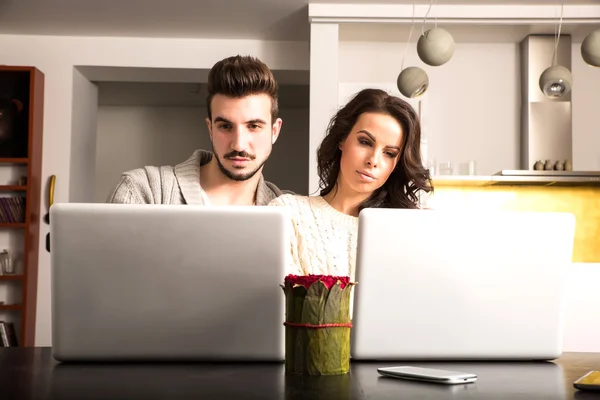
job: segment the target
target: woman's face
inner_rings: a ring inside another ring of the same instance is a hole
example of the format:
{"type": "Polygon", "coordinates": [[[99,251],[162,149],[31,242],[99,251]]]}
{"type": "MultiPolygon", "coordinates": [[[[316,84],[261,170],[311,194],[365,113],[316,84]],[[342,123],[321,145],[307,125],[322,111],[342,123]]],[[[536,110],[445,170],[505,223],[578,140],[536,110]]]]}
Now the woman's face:
{"type": "Polygon", "coordinates": [[[341,152],[340,173],[337,183],[347,191],[369,195],[382,186],[386,181],[396,166],[399,159],[404,133],[400,124],[391,115],[367,112],[360,115],[356,123],[346,138],[340,145],[341,152]]]}

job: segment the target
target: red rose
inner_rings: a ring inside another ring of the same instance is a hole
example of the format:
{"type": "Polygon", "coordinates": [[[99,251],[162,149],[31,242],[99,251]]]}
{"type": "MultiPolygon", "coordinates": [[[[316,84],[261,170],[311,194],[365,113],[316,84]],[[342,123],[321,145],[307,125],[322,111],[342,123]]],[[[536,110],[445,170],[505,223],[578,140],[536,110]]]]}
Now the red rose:
{"type": "Polygon", "coordinates": [[[302,285],[308,290],[312,284],[319,281],[323,282],[329,291],[339,280],[341,289],[342,289],[349,284],[350,280],[348,276],[317,275],[310,274],[308,275],[293,275],[291,274],[285,277],[285,282],[289,282],[293,288],[295,284],[296,285],[302,285]]]}

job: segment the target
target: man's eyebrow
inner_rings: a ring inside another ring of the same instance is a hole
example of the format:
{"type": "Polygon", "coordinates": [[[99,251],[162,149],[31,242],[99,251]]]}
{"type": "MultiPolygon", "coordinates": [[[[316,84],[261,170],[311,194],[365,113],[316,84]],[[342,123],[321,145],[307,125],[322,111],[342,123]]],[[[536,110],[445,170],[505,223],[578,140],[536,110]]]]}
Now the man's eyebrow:
{"type": "MultiPolygon", "coordinates": [[[[267,124],[265,120],[259,118],[255,118],[245,122],[247,123],[245,124],[261,124],[265,125],[267,124]]],[[[219,116],[217,116],[216,118],[215,116],[214,122],[222,122],[230,124],[235,124],[233,122],[223,117],[219,116]]]]}
{"type": "MultiPolygon", "coordinates": [[[[372,141],[376,142],[376,138],[369,132],[365,130],[361,130],[357,133],[363,133],[367,135],[372,141]]],[[[394,149],[399,151],[402,149],[398,146],[394,145],[387,145],[386,148],[389,148],[394,149]]]]}
{"type": "Polygon", "coordinates": [[[218,117],[215,117],[214,122],[223,122],[231,124],[233,124],[233,122],[226,119],[226,118],[220,116],[216,116],[218,117]]]}
{"type": "Polygon", "coordinates": [[[267,123],[267,122],[259,118],[255,118],[255,119],[250,120],[245,123],[250,124],[261,124],[266,125],[267,123]]]}

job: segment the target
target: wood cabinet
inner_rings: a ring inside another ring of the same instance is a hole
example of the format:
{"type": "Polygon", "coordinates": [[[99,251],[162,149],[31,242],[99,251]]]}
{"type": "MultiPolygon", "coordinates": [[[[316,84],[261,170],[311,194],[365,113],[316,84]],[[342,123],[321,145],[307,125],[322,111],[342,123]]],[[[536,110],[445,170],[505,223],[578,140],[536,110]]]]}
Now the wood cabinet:
{"type": "Polygon", "coordinates": [[[12,323],[19,346],[34,346],[35,336],[38,272],[38,259],[40,244],[40,224],[44,223],[40,214],[42,185],[41,180],[43,134],[44,74],[34,67],[0,66],[0,252],[7,251],[2,259],[10,259],[11,265],[0,265],[0,321],[12,323]]]}

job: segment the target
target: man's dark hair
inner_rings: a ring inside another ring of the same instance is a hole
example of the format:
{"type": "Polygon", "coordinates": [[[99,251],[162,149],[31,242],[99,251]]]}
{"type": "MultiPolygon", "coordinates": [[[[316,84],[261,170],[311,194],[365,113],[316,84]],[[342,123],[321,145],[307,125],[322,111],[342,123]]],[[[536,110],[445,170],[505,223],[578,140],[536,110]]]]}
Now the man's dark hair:
{"type": "Polygon", "coordinates": [[[218,62],[211,68],[208,78],[208,89],[207,108],[208,116],[212,121],[211,102],[214,95],[219,94],[234,98],[242,98],[250,95],[263,94],[268,94],[271,98],[271,116],[273,121],[277,118],[278,112],[278,85],[271,70],[261,61],[257,58],[249,56],[242,56],[239,55],[226,58],[218,62]]]}

